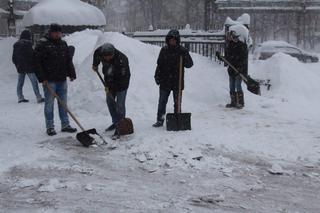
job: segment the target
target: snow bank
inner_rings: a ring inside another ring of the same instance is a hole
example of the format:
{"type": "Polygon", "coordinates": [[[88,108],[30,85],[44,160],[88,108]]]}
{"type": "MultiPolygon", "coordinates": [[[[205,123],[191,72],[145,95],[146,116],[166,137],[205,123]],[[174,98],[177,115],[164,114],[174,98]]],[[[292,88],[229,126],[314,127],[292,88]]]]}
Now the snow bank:
{"type": "Polygon", "coordinates": [[[42,25],[49,25],[52,23],[58,23],[62,25],[83,26],[102,26],[106,25],[106,20],[104,15],[101,10],[87,3],[83,2],[79,0],[43,0],[35,6],[24,16],[23,21],[23,26],[42,25]]]}

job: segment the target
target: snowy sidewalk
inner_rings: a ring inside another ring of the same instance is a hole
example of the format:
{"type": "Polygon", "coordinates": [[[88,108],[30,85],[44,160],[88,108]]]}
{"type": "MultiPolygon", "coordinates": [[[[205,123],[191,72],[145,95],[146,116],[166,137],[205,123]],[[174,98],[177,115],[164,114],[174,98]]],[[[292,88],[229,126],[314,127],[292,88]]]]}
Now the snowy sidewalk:
{"type": "MultiPolygon", "coordinates": [[[[320,82],[319,64],[303,64],[285,55],[277,55],[267,61],[251,64],[250,69],[254,78],[272,78],[273,86],[271,91],[263,90],[263,96],[259,97],[246,93],[246,107],[242,110],[226,110],[223,105],[228,101],[228,89],[226,68],[201,56],[193,55],[195,67],[187,71],[183,105],[183,111],[192,113],[192,131],[174,133],[150,127],[155,118],[158,94],[153,78],[159,48],[141,43],[117,33],[102,33],[98,31],[85,31],[68,36],[67,41],[76,47],[75,62],[79,79],[69,84],[69,104],[86,128],[96,127],[99,132],[103,132],[110,122],[103,90],[98,79],[91,70],[93,49],[105,41],[111,42],[129,57],[132,74],[132,79],[127,101],[128,117],[133,118],[136,134],[128,140],[120,141],[117,149],[113,150],[102,147],[86,149],[80,146],[73,135],[59,133],[56,137],[48,138],[45,133],[43,115],[43,106],[35,103],[28,78],[25,84],[25,96],[32,101],[27,104],[17,104],[15,92],[17,74],[10,60],[14,39],[0,40],[0,68],[2,75],[0,82],[0,212],[167,212],[318,212],[320,170],[320,134],[319,130],[320,116],[320,101],[314,97],[320,82]]],[[[59,121],[56,113],[56,128],[60,129],[59,121]]],[[[168,112],[172,112],[172,102],[168,106],[168,112]]]]}

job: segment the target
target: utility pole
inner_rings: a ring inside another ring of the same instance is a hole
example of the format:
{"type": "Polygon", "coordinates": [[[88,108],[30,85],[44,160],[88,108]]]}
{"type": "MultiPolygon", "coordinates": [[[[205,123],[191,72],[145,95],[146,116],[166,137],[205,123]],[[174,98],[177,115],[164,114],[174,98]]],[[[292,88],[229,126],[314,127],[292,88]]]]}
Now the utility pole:
{"type": "Polygon", "coordinates": [[[14,11],[14,1],[12,0],[8,0],[9,14],[7,21],[8,25],[8,28],[9,36],[15,36],[16,34],[16,23],[14,11]]]}

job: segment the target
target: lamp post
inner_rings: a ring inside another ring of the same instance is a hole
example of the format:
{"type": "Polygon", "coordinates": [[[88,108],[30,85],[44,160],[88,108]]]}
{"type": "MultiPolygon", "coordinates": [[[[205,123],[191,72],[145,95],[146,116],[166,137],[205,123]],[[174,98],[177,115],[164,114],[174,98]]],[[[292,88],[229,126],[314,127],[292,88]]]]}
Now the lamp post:
{"type": "Polygon", "coordinates": [[[7,20],[8,26],[9,37],[10,36],[15,36],[16,32],[16,27],[14,11],[14,1],[12,0],[8,0],[9,11],[9,15],[7,20]]]}

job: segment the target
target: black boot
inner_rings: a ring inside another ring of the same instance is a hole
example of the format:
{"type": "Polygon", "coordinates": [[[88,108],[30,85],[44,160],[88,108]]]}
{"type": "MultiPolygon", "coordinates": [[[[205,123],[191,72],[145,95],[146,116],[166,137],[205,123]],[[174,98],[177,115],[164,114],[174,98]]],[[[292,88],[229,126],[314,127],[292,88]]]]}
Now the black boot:
{"type": "Polygon", "coordinates": [[[26,99],[22,99],[17,102],[19,103],[28,103],[30,101],[26,99]]]}
{"type": "Polygon", "coordinates": [[[110,125],[105,131],[107,132],[112,131],[116,129],[116,125],[114,124],[110,125]]]}
{"type": "Polygon", "coordinates": [[[47,131],[47,135],[49,136],[53,136],[57,134],[55,130],[53,129],[55,128],[48,128],[47,131]]]}
{"type": "Polygon", "coordinates": [[[237,104],[237,108],[242,109],[243,108],[245,104],[244,103],[244,94],[241,90],[241,92],[237,92],[236,94],[237,98],[236,96],[237,104]]]}
{"type": "Polygon", "coordinates": [[[231,103],[226,105],[226,108],[235,108],[237,106],[236,101],[236,93],[232,92],[230,92],[231,103]]]}
{"type": "Polygon", "coordinates": [[[61,132],[62,130],[62,132],[73,133],[77,132],[77,129],[76,128],[72,128],[69,124],[69,126],[62,128],[61,132]]]}
{"type": "Polygon", "coordinates": [[[163,127],[164,121],[162,120],[158,120],[154,125],[153,123],[153,127],[157,128],[162,127],[163,127]]]}

